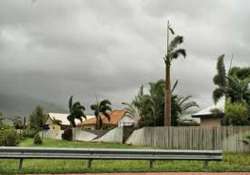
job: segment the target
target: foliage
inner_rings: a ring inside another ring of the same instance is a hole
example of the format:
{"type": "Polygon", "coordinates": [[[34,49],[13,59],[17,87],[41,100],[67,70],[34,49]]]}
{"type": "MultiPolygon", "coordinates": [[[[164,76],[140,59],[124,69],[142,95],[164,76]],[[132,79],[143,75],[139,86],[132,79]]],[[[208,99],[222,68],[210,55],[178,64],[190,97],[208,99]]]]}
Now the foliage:
{"type": "Polygon", "coordinates": [[[244,68],[238,67],[235,67],[231,68],[229,72],[229,76],[235,76],[239,79],[242,80],[250,78],[250,67],[242,67],[244,68]]]}
{"type": "MultiPolygon", "coordinates": [[[[140,126],[163,126],[164,124],[164,91],[165,81],[163,80],[158,80],[157,82],[153,82],[149,83],[149,92],[148,94],[144,94],[144,87],[142,86],[140,87],[138,95],[136,96],[131,105],[134,105],[139,111],[141,118],[140,122],[140,126]]],[[[197,103],[193,101],[190,101],[191,97],[192,96],[183,97],[173,93],[172,98],[172,106],[171,110],[172,118],[172,124],[170,125],[176,126],[181,115],[189,111],[189,109],[196,107],[198,107],[197,103]]],[[[178,82],[176,81],[172,89],[172,93],[173,92],[177,86],[178,82]]]]}
{"type": "Polygon", "coordinates": [[[228,91],[230,98],[231,102],[239,102],[248,103],[250,106],[250,87],[249,89],[250,78],[241,80],[235,76],[229,76],[228,78],[229,88],[228,86],[228,91]]]}
{"type": "Polygon", "coordinates": [[[82,117],[86,119],[86,115],[84,114],[85,108],[84,106],[79,103],[81,102],[77,102],[73,103],[73,96],[71,96],[69,100],[69,113],[70,113],[68,117],[67,118],[69,121],[72,127],[76,127],[75,119],[77,119],[81,121],[82,123],[82,117]]]}
{"type": "Polygon", "coordinates": [[[15,116],[17,117],[13,117],[15,118],[11,121],[13,121],[13,126],[14,124],[15,129],[24,129],[25,127],[25,116],[23,120],[20,116],[15,116]]]}
{"type": "Polygon", "coordinates": [[[237,102],[233,103],[227,102],[225,110],[225,114],[224,121],[225,119],[225,124],[230,125],[249,125],[250,123],[249,119],[250,117],[250,113],[248,107],[246,103],[237,102]]]}
{"type": "MultiPolygon", "coordinates": [[[[141,118],[141,115],[139,109],[133,104],[128,103],[124,102],[121,104],[125,105],[124,110],[126,111],[126,115],[131,118],[138,122],[142,119],[141,118]]],[[[136,128],[138,125],[138,123],[137,123],[136,128]]]]}
{"type": "Polygon", "coordinates": [[[20,139],[20,137],[14,128],[6,126],[4,126],[2,125],[0,129],[0,146],[15,146],[19,143],[20,139]]]}
{"type": "Polygon", "coordinates": [[[41,145],[43,141],[42,140],[39,134],[39,133],[35,135],[33,142],[33,144],[37,145],[41,145]]]}
{"type": "Polygon", "coordinates": [[[103,126],[102,116],[105,116],[110,122],[110,116],[109,112],[113,111],[112,110],[111,106],[111,102],[108,100],[103,100],[99,102],[97,101],[94,105],[93,103],[90,107],[92,111],[93,109],[94,113],[94,114],[96,118],[96,129],[101,129],[103,126]]]}
{"type": "Polygon", "coordinates": [[[63,133],[62,135],[62,139],[65,140],[72,141],[73,137],[73,133],[72,128],[66,128],[63,133]]]}
{"type": "Polygon", "coordinates": [[[218,58],[217,65],[217,74],[214,76],[213,81],[215,85],[217,85],[216,89],[213,92],[213,99],[215,103],[223,96],[226,94],[227,81],[226,80],[226,72],[224,62],[224,55],[220,55],[218,58]]]}
{"type": "Polygon", "coordinates": [[[225,67],[224,62],[224,55],[222,55],[218,57],[217,66],[217,74],[215,75],[213,80],[215,85],[217,86],[215,90],[213,92],[213,97],[215,104],[222,96],[226,96],[227,100],[229,100],[232,102],[247,102],[250,106],[250,91],[249,87],[250,79],[250,68],[245,68],[233,67],[233,68],[229,70],[228,75],[226,75],[225,67]]]}
{"type": "Polygon", "coordinates": [[[29,118],[29,128],[33,130],[41,130],[45,124],[47,119],[47,115],[44,112],[42,107],[41,106],[37,106],[33,112],[31,114],[29,118]]]}
{"type": "Polygon", "coordinates": [[[176,35],[170,43],[168,48],[167,53],[164,58],[164,61],[167,66],[170,66],[173,59],[177,59],[181,54],[184,57],[186,57],[186,53],[185,49],[182,49],[178,48],[179,45],[183,43],[183,36],[176,35]]]}

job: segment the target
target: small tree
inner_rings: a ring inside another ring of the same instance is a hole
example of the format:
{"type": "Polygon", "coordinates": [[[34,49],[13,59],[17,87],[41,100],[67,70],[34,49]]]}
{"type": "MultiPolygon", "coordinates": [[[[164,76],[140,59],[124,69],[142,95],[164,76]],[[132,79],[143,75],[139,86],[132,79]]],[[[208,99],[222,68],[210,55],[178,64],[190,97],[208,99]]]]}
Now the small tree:
{"type": "Polygon", "coordinates": [[[40,133],[37,133],[34,138],[33,143],[37,145],[41,145],[42,144],[42,140],[39,134],[40,133]]]}
{"type": "Polygon", "coordinates": [[[94,114],[96,118],[96,129],[101,129],[103,124],[102,117],[101,119],[102,114],[104,116],[110,121],[110,116],[109,112],[113,111],[112,110],[111,106],[111,102],[108,100],[103,100],[100,102],[97,101],[96,104],[92,104],[90,107],[94,112],[94,114]]]}
{"type": "Polygon", "coordinates": [[[249,113],[247,104],[245,103],[238,102],[232,103],[227,102],[225,110],[225,116],[224,120],[225,124],[230,125],[249,125],[249,113]]]}
{"type": "Polygon", "coordinates": [[[31,114],[29,120],[30,123],[29,124],[30,129],[39,130],[43,129],[42,128],[45,124],[47,119],[47,115],[44,112],[42,107],[41,106],[37,106],[33,112],[31,114]]]}
{"type": "Polygon", "coordinates": [[[16,116],[13,120],[13,124],[16,130],[17,129],[23,129],[24,128],[24,124],[22,118],[20,116],[16,116]]]}
{"type": "Polygon", "coordinates": [[[69,113],[70,113],[68,117],[67,118],[69,121],[72,127],[76,127],[75,119],[77,119],[81,121],[82,123],[82,118],[85,118],[86,120],[86,115],[84,114],[85,108],[84,106],[79,103],[81,102],[77,102],[73,103],[73,96],[71,96],[69,100],[69,113]]]}

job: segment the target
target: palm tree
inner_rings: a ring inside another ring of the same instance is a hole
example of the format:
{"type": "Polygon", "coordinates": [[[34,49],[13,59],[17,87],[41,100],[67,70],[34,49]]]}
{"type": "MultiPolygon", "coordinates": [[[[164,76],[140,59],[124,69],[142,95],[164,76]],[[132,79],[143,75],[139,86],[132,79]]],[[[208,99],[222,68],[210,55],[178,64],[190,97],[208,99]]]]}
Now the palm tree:
{"type": "Polygon", "coordinates": [[[250,92],[249,87],[250,79],[245,75],[249,75],[248,71],[250,72],[248,69],[243,69],[243,73],[241,72],[238,77],[237,72],[238,71],[240,71],[240,68],[235,67],[229,70],[229,71],[226,75],[226,72],[224,62],[224,55],[222,55],[218,57],[217,66],[217,74],[215,75],[213,80],[215,85],[217,85],[216,89],[213,92],[213,98],[215,103],[223,96],[225,96],[227,100],[229,100],[232,102],[246,102],[250,105],[250,92]]]}
{"type": "Polygon", "coordinates": [[[139,121],[141,117],[140,111],[139,111],[138,107],[136,107],[132,102],[131,104],[129,103],[124,102],[121,104],[125,105],[124,110],[126,111],[126,115],[130,117],[131,118],[135,119],[135,120],[139,121]]]}
{"type": "Polygon", "coordinates": [[[232,103],[237,102],[244,102],[250,104],[250,89],[249,85],[250,83],[250,79],[246,79],[242,80],[239,79],[235,76],[229,76],[231,77],[227,77],[229,86],[227,91],[228,91],[229,96],[232,103]]]}
{"type": "Polygon", "coordinates": [[[195,101],[191,101],[189,100],[193,97],[191,96],[187,96],[185,97],[181,96],[177,96],[177,104],[180,106],[181,112],[182,113],[188,112],[189,109],[192,108],[196,107],[199,108],[199,106],[195,101]]]}
{"type": "Polygon", "coordinates": [[[170,26],[168,21],[167,32],[167,52],[165,56],[164,55],[165,69],[165,97],[164,118],[164,125],[167,126],[171,126],[171,94],[172,96],[171,89],[170,70],[171,64],[173,60],[178,58],[181,54],[184,57],[186,57],[186,53],[185,49],[182,49],[178,48],[179,45],[183,43],[183,36],[178,36],[180,35],[175,36],[169,45],[169,30],[173,36],[175,34],[172,28],[170,26]]]}
{"type": "Polygon", "coordinates": [[[82,123],[82,117],[86,119],[86,115],[84,114],[85,108],[84,106],[79,103],[81,102],[77,102],[73,103],[73,96],[71,96],[69,100],[69,114],[67,118],[69,121],[72,127],[76,127],[75,119],[77,119],[81,121],[82,123]]]}
{"type": "MultiPolygon", "coordinates": [[[[198,108],[199,108],[199,106],[196,102],[191,100],[192,96],[180,96],[176,94],[173,94],[172,97],[172,101],[171,99],[172,105],[171,111],[172,115],[172,119],[171,124],[174,126],[178,125],[178,120],[180,120],[180,116],[183,114],[188,114],[193,113],[193,111],[189,109],[198,108]]],[[[173,93],[178,83],[178,81],[176,81],[175,84],[172,89],[172,93],[173,93]]]]}
{"type": "Polygon", "coordinates": [[[102,119],[102,115],[105,116],[110,122],[110,116],[109,112],[113,111],[112,110],[111,106],[111,102],[108,100],[103,100],[100,102],[97,101],[94,105],[93,103],[90,107],[92,111],[93,109],[94,113],[94,114],[96,118],[96,129],[101,129],[102,127],[103,122],[102,119]]]}

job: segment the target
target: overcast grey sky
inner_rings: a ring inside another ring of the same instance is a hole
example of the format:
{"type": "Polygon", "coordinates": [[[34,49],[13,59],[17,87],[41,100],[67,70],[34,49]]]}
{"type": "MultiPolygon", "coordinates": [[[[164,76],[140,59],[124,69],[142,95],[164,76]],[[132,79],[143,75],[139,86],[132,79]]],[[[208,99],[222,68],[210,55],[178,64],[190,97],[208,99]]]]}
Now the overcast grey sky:
{"type": "Polygon", "coordinates": [[[249,66],[250,46],[250,34],[249,30],[250,24],[250,0],[211,0],[207,1],[193,0],[186,1],[176,0],[108,0],[102,1],[90,0],[0,0],[0,7],[0,94],[21,96],[25,96],[54,103],[65,107],[69,96],[73,95],[87,106],[97,98],[109,98],[117,108],[122,101],[130,101],[136,95],[138,87],[143,83],[157,80],[164,77],[164,66],[163,62],[166,22],[168,18],[176,32],[184,36],[185,42],[183,46],[187,51],[187,56],[185,60],[181,58],[173,63],[172,70],[172,80],[179,79],[178,93],[185,95],[192,95],[202,107],[212,103],[211,93],[214,87],[212,81],[215,71],[216,58],[222,53],[226,54],[226,64],[230,62],[231,54],[234,54],[234,65],[249,66]]]}

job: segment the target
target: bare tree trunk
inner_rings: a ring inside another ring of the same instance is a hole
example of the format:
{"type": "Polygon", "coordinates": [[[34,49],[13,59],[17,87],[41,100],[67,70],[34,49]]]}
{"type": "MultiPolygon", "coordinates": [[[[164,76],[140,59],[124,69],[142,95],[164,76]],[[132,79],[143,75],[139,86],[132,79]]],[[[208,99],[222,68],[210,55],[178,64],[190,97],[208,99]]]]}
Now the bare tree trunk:
{"type": "Polygon", "coordinates": [[[164,126],[171,126],[171,88],[170,71],[170,65],[167,65],[166,63],[166,73],[165,77],[166,75],[165,84],[165,102],[164,119],[164,126]]]}
{"type": "MultiPolygon", "coordinates": [[[[167,56],[166,61],[168,61],[164,63],[166,64],[165,67],[165,98],[164,115],[164,126],[171,126],[171,88],[170,71],[170,61],[172,60],[167,60],[169,59],[167,56]]],[[[167,23],[167,38],[166,47],[167,45],[166,51],[166,55],[170,54],[169,53],[169,21],[167,23]]]]}

